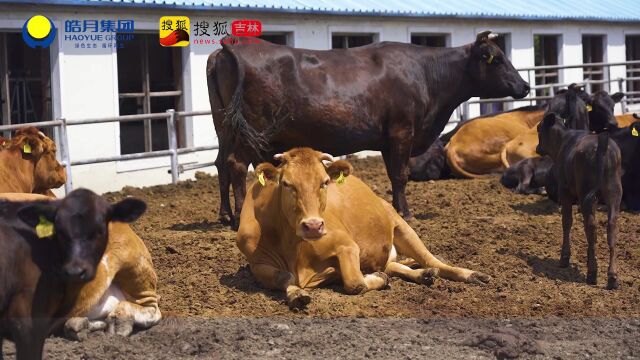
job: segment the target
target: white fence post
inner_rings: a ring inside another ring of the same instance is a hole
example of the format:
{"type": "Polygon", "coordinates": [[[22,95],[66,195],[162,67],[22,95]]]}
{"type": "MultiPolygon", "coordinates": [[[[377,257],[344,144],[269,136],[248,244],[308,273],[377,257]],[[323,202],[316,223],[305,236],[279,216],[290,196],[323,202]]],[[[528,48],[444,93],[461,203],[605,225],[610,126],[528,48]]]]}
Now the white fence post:
{"type": "Polygon", "coordinates": [[[65,184],[65,195],[70,193],[73,189],[73,183],[71,167],[71,162],[70,158],[68,137],[67,128],[67,122],[65,118],[61,118],[60,133],[61,157],[65,163],[65,170],[67,178],[65,184]]]}
{"type": "Polygon", "coordinates": [[[177,139],[176,118],[175,109],[170,109],[166,111],[169,115],[167,118],[167,122],[169,141],[169,148],[171,153],[170,157],[171,165],[171,172],[172,184],[177,184],[179,179],[178,158],[178,144],[177,139]]]}

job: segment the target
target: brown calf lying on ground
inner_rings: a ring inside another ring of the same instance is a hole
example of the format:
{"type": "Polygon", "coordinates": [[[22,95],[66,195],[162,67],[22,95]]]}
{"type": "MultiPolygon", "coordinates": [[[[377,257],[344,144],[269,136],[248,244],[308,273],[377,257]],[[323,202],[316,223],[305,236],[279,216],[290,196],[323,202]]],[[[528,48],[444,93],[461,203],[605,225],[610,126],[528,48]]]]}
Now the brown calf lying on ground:
{"type": "Polygon", "coordinates": [[[40,193],[51,196],[52,194],[50,190],[62,186],[66,181],[65,168],[56,160],[56,144],[33,126],[18,130],[12,140],[4,140],[4,146],[0,146],[0,193],[14,192],[23,193],[40,193]]]}
{"type": "Polygon", "coordinates": [[[550,156],[554,162],[553,170],[557,188],[557,195],[562,208],[563,238],[560,266],[565,267],[569,265],[570,257],[570,233],[572,222],[572,204],[578,203],[584,218],[584,225],[588,246],[587,254],[588,260],[587,284],[597,284],[597,264],[595,248],[597,238],[596,206],[598,198],[604,201],[608,209],[607,237],[610,253],[607,289],[614,289],[618,287],[616,255],[615,245],[618,233],[617,220],[622,196],[621,173],[621,157],[619,148],[614,141],[609,139],[609,135],[606,131],[596,135],[585,131],[567,129],[560,118],[554,112],[545,116],[539,127],[539,137],[538,154],[550,156]]]}
{"type": "Polygon", "coordinates": [[[143,201],[127,199],[113,205],[88,190],[81,189],[72,192],[63,200],[34,202],[0,202],[0,275],[0,347],[3,338],[10,338],[16,343],[17,359],[41,359],[45,337],[66,320],[83,285],[95,277],[98,265],[107,245],[109,221],[131,222],[138,218],[147,208],[143,201]]]}
{"type": "Polygon", "coordinates": [[[307,148],[296,148],[283,154],[277,154],[274,158],[282,164],[277,168],[268,162],[260,165],[255,169],[260,179],[251,186],[241,212],[240,226],[237,237],[237,245],[248,261],[252,272],[259,282],[266,287],[286,291],[289,306],[293,308],[304,307],[311,299],[305,290],[341,280],[346,293],[355,294],[384,288],[388,285],[387,275],[398,276],[421,284],[431,284],[435,276],[463,282],[486,283],[491,278],[483,273],[444,264],[430,253],[418,236],[389,203],[376,196],[370,188],[359,179],[350,175],[352,168],[348,161],[338,160],[325,167],[322,161],[332,161],[332,157],[307,148]],[[396,261],[397,253],[414,259],[422,268],[414,269],[396,261]]]}
{"type": "MultiPolygon", "coordinates": [[[[71,310],[68,314],[70,318],[65,325],[65,335],[72,339],[83,339],[89,331],[106,329],[108,333],[128,336],[135,327],[148,328],[158,323],[162,317],[158,306],[157,283],[157,276],[153,267],[151,256],[143,241],[136,235],[128,224],[121,222],[110,222],[108,229],[108,241],[106,249],[97,268],[95,278],[81,287],[71,310]]],[[[51,200],[44,196],[35,194],[9,194],[0,194],[0,200],[19,201],[42,201],[51,200]]]]}

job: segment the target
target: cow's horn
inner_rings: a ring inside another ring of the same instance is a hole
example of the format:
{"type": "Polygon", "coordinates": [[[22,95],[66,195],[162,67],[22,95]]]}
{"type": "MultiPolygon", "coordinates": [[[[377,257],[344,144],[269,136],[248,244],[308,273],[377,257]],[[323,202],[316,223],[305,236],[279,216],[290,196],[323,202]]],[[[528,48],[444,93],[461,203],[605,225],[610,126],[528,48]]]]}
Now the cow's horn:
{"type": "Polygon", "coordinates": [[[40,131],[39,130],[38,135],[39,137],[43,139],[47,136],[42,132],[40,131]]]}
{"type": "Polygon", "coordinates": [[[496,38],[500,36],[498,35],[500,34],[492,33],[488,35],[488,39],[491,40],[496,38]]]}
{"type": "Polygon", "coordinates": [[[487,30],[477,34],[476,42],[482,42],[487,40],[488,38],[489,40],[489,36],[492,32],[491,30],[487,30]]]}
{"type": "Polygon", "coordinates": [[[331,155],[327,153],[322,153],[320,157],[320,160],[323,161],[327,160],[326,161],[332,162],[334,161],[334,157],[331,155]]]}
{"type": "Polygon", "coordinates": [[[282,153],[278,153],[273,156],[273,159],[277,161],[284,162],[285,160],[284,154],[282,153]]]}

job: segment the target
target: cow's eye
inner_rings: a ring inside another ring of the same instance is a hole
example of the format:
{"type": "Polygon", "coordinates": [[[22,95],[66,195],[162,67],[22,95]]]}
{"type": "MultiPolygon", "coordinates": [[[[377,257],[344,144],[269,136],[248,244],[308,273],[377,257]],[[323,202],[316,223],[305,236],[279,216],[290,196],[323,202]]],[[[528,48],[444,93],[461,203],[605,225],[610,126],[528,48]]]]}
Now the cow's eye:
{"type": "Polygon", "coordinates": [[[328,187],[329,181],[330,180],[325,180],[325,182],[321,184],[320,188],[322,189],[326,189],[328,187]]]}

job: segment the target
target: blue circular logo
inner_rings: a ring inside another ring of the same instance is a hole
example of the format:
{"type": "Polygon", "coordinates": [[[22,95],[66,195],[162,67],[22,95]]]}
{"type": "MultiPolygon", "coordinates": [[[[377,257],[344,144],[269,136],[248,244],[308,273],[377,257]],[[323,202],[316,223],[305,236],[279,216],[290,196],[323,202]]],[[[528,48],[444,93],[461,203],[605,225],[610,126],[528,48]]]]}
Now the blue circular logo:
{"type": "Polygon", "coordinates": [[[42,15],[34,15],[25,22],[22,28],[22,35],[23,39],[28,46],[32,48],[40,47],[45,48],[49,47],[55,38],[57,30],[53,22],[48,18],[42,15]]]}

